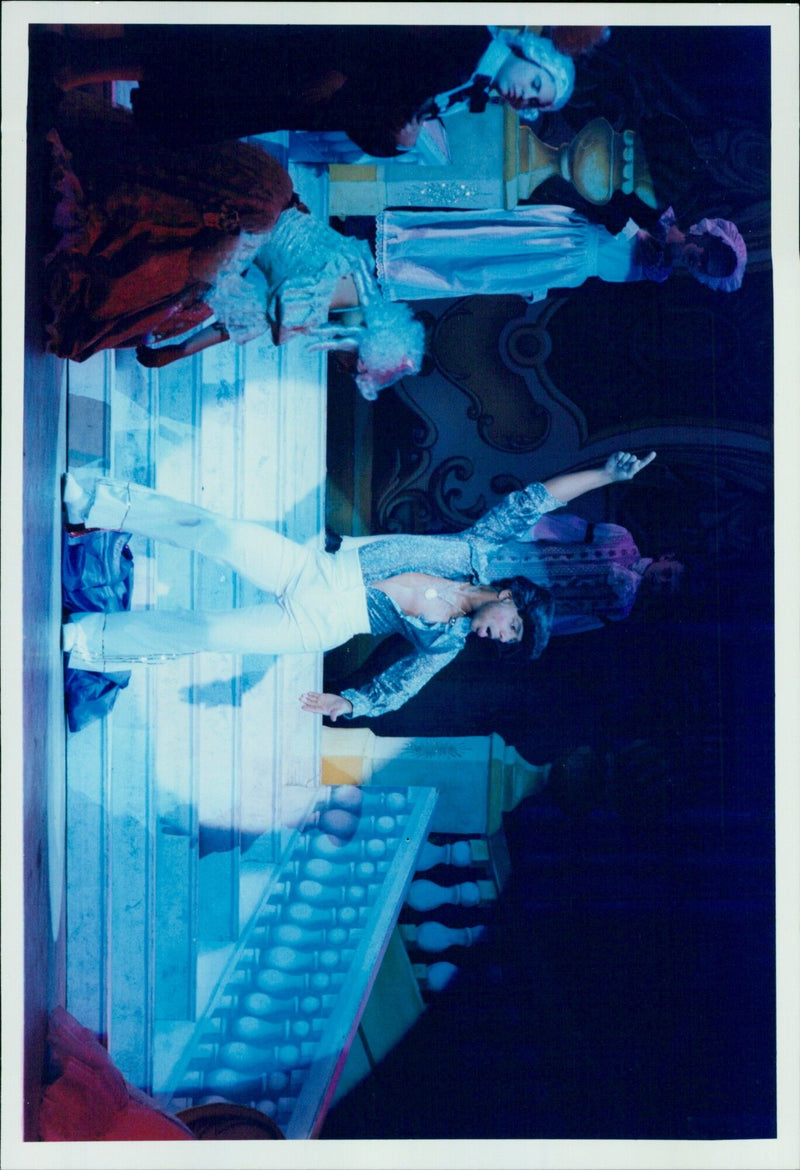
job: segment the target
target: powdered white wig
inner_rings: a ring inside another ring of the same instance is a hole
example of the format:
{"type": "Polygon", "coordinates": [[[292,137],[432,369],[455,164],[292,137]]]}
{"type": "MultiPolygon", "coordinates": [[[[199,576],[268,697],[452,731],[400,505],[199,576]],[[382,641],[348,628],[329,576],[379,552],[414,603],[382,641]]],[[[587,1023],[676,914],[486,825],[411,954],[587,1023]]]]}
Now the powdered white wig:
{"type": "Polygon", "coordinates": [[[707,233],[724,241],[736,255],[736,267],[728,277],[717,277],[693,270],[692,274],[697,280],[713,289],[721,291],[737,291],[741,286],[747,260],[747,251],[745,243],[735,224],[723,218],[704,218],[696,224],[691,226],[688,234],[695,235],[707,233]]]}
{"type": "MultiPolygon", "coordinates": [[[[489,26],[494,38],[508,46],[509,50],[514,49],[526,59],[545,68],[554,78],[556,93],[555,101],[543,108],[549,111],[555,111],[564,107],[572,95],[575,82],[575,67],[572,58],[558,51],[550,39],[529,33],[489,26]]],[[[541,109],[519,110],[519,116],[522,121],[533,122],[538,118],[541,109]]]]}

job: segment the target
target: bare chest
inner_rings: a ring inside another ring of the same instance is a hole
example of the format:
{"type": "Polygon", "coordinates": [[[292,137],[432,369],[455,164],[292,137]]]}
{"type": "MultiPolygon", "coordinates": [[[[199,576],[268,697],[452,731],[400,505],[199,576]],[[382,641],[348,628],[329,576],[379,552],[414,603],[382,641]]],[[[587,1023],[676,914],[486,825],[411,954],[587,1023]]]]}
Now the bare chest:
{"type": "Polygon", "coordinates": [[[432,623],[446,623],[466,615],[465,585],[460,582],[423,573],[410,572],[400,574],[374,583],[374,587],[386,593],[406,615],[421,618],[432,623]]]}

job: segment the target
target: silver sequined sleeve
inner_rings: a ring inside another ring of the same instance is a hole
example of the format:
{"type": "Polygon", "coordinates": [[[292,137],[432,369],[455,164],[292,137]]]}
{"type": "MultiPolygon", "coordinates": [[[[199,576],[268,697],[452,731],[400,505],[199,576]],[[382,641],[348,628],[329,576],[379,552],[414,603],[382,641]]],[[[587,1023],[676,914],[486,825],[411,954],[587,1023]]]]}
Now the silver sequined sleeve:
{"type": "Polygon", "coordinates": [[[522,540],[530,528],[545,514],[563,506],[562,502],[551,495],[542,483],[534,482],[521,490],[510,493],[503,501],[488,512],[464,535],[486,541],[492,544],[499,545],[511,540],[522,540]]]}
{"type": "Polygon", "coordinates": [[[351,718],[363,716],[378,716],[400,708],[429,682],[431,678],[453,660],[463,646],[463,639],[454,639],[435,651],[414,652],[397,661],[370,682],[359,689],[347,689],[342,692],[342,696],[350,701],[353,707],[351,718]]]}

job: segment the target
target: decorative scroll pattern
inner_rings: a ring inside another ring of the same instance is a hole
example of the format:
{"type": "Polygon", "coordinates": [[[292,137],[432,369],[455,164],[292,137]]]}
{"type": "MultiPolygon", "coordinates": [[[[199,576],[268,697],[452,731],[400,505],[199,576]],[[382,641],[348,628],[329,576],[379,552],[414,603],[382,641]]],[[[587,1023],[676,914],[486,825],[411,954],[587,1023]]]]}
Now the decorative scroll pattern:
{"type": "MultiPolygon", "coordinates": [[[[750,290],[717,302],[685,280],[679,288],[588,287],[524,309],[518,298],[506,298],[507,325],[498,332],[495,318],[471,312],[478,298],[443,308],[472,324],[460,337],[458,370],[451,358],[451,338],[441,363],[434,332],[435,371],[422,381],[409,379],[402,391],[402,414],[419,418],[416,429],[406,420],[393,457],[394,479],[382,486],[374,519],[376,531],[444,532],[464,529],[509,491],[563,468],[586,466],[638,441],[660,450],[660,459],[634,493],[615,492],[617,508],[624,497],[639,500],[644,511],[632,520],[646,547],[730,548],[731,552],[769,543],[770,509],[764,489],[771,475],[772,354],[767,272],[750,277],[750,290]],[[512,366],[512,404],[525,399],[546,422],[547,441],[532,459],[521,459],[519,450],[486,443],[485,410],[472,378],[464,385],[462,371],[477,368],[489,347],[495,347],[497,364],[512,366]],[[677,482],[663,483],[667,470],[684,481],[676,499],[677,482]],[[469,404],[458,419],[452,403],[460,397],[469,404]],[[715,522],[714,507],[723,509],[715,522]]],[[[381,426],[385,434],[400,435],[391,421],[392,400],[385,400],[381,426]]]]}
{"type": "Polygon", "coordinates": [[[529,395],[523,378],[502,359],[501,335],[510,316],[521,316],[525,303],[518,297],[471,297],[457,302],[445,311],[439,321],[432,344],[438,372],[457,386],[469,399],[468,417],[474,421],[481,440],[498,451],[521,453],[536,450],[548,435],[547,415],[529,395]]]}

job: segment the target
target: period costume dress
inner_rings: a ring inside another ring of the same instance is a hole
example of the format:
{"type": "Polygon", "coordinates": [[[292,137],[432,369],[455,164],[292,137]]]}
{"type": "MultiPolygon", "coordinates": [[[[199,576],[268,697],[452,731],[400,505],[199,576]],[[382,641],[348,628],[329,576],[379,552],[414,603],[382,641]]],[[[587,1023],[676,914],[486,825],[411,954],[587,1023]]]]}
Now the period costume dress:
{"type": "Polygon", "coordinates": [[[558,635],[585,632],[628,617],[636,601],[646,569],[654,559],[642,556],[630,532],[621,525],[605,522],[589,522],[574,514],[547,515],[535,524],[522,542],[506,545],[502,554],[509,559],[506,564],[498,564],[504,575],[522,575],[547,587],[553,597],[554,613],[551,634],[558,635]]]}
{"type": "Polygon", "coordinates": [[[97,111],[80,107],[48,135],[53,154],[53,183],[58,199],[53,222],[60,237],[46,260],[49,297],[54,316],[48,327],[50,351],[81,362],[103,348],[143,345],[180,336],[215,319],[207,295],[226,274],[243,272],[293,199],[292,179],[278,161],[257,146],[236,141],[213,147],[174,151],[143,143],[125,111],[97,111]]]}
{"type": "MultiPolygon", "coordinates": [[[[677,222],[672,206],[662,211],[651,232],[643,232],[631,218],[616,235],[568,206],[542,204],[503,210],[385,210],[376,219],[376,262],[378,277],[385,294],[392,299],[411,300],[486,295],[520,295],[532,303],[544,299],[551,290],[576,288],[592,276],[613,284],[645,280],[661,283],[670,277],[675,263],[667,237],[677,222]]],[[[689,233],[720,237],[736,256],[736,268],[728,277],[718,277],[693,269],[692,276],[710,288],[735,292],[741,285],[747,259],[746,245],[735,225],[726,219],[704,218],[689,228],[689,233]]]]}
{"type": "MultiPolygon", "coordinates": [[[[482,295],[520,295],[532,302],[544,299],[550,290],[577,287],[593,276],[611,282],[667,279],[670,265],[645,266],[638,257],[638,225],[630,218],[622,231],[614,235],[572,208],[559,205],[532,205],[509,210],[429,211],[385,211],[378,217],[376,235],[377,275],[386,295],[394,299],[412,300],[482,295]]],[[[669,213],[664,213],[660,222],[664,231],[669,213]]]]}
{"type": "Polygon", "coordinates": [[[50,352],[81,362],[101,349],[134,346],[145,365],[160,365],[183,356],[182,345],[202,330],[209,341],[230,339],[241,345],[269,331],[276,345],[303,335],[312,346],[357,352],[355,382],[365,398],[374,399],[381,388],[419,369],[424,348],[424,331],[407,306],[385,300],[374,278],[374,261],[366,243],[345,237],[309,215],[297,200],[287,171],[259,145],[236,141],[175,151],[144,140],[126,111],[85,109],[78,102],[62,128],[50,131],[57,202],[54,221],[60,236],[46,263],[53,319],[48,326],[50,352]],[[329,322],[330,303],[339,280],[352,275],[358,296],[359,319],[350,326],[329,322]]]}

